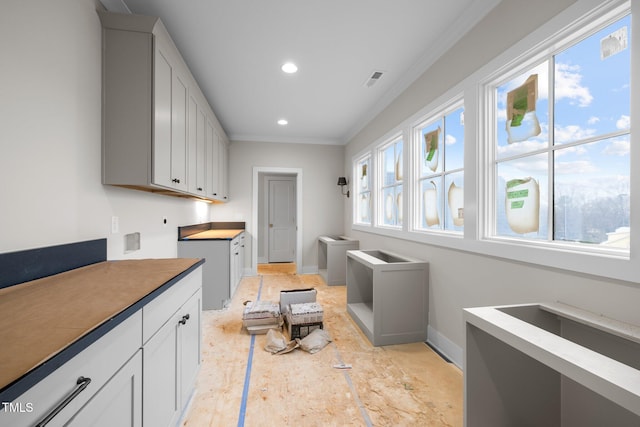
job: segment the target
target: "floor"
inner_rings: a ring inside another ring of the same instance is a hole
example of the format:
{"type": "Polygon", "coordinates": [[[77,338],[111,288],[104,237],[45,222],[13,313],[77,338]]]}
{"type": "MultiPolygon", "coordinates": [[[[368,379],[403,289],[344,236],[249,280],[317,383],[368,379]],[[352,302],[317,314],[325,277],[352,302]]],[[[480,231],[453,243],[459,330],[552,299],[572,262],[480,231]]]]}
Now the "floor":
{"type": "Polygon", "coordinates": [[[203,360],[194,398],[182,426],[262,426],[285,425],[310,426],[463,426],[463,378],[460,369],[444,360],[423,343],[373,347],[351,319],[346,311],[346,286],[326,286],[319,275],[295,275],[295,265],[270,264],[261,266],[258,277],[244,277],[228,309],[203,312],[203,360]],[[249,336],[242,328],[243,302],[256,299],[278,301],[280,289],[317,288],[317,299],[324,309],[324,327],[334,341],[317,353],[311,354],[298,349],[288,354],[274,355],[264,350],[266,335],[249,336]],[[351,365],[351,369],[339,369],[334,366],[342,363],[351,365]]]}

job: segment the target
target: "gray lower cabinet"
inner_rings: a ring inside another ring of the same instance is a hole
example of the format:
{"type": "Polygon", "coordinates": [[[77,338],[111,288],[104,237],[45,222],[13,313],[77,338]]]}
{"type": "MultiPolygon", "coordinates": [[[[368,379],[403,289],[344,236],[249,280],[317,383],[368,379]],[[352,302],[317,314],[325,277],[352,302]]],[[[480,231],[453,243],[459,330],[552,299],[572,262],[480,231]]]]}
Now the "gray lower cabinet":
{"type": "Polygon", "coordinates": [[[320,276],[324,279],[327,285],[346,285],[346,252],[349,250],[359,250],[359,241],[345,236],[322,236],[318,238],[318,268],[320,276]]]}
{"type": "Polygon", "coordinates": [[[182,415],[195,388],[195,379],[200,367],[201,337],[200,317],[202,272],[199,267],[165,291],[18,397],[12,404],[25,410],[0,412],[0,425],[16,427],[40,425],[57,426],[151,427],[176,425],[182,415]]]}
{"type": "Polygon", "coordinates": [[[201,294],[199,290],[179,307],[150,339],[143,346],[143,387],[145,391],[143,398],[143,418],[147,426],[171,426],[176,425],[191,396],[196,375],[199,369],[201,294]]]}
{"type": "Polygon", "coordinates": [[[98,427],[109,427],[113,426],[132,427],[142,425],[142,350],[138,350],[134,355],[84,407],[66,425],[70,427],[83,427],[87,426],[98,427]]]}
{"type": "Polygon", "coordinates": [[[233,296],[243,275],[244,261],[245,231],[230,240],[226,239],[195,240],[178,241],[178,257],[191,258],[204,258],[206,261],[203,266],[202,310],[213,310],[222,309],[233,296]]]}
{"type": "Polygon", "coordinates": [[[347,251],[347,311],[374,346],[420,342],[425,342],[427,338],[428,320],[428,282],[429,266],[427,262],[381,250],[359,250],[355,251],[347,251]]]}

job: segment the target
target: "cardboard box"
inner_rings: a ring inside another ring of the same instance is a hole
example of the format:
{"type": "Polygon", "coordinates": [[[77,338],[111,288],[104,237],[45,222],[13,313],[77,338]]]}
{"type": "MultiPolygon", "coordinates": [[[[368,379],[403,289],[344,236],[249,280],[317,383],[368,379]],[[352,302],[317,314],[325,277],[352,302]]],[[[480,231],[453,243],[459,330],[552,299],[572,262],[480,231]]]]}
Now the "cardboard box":
{"type": "Polygon", "coordinates": [[[323,322],[317,322],[305,324],[295,324],[293,325],[289,322],[287,322],[288,328],[288,333],[291,341],[296,338],[300,338],[300,339],[305,337],[315,329],[323,329],[323,322]]]}
{"type": "Polygon", "coordinates": [[[311,303],[316,302],[316,298],[317,292],[314,288],[310,288],[306,289],[282,290],[280,293],[280,312],[285,315],[289,310],[289,305],[299,303],[311,303]]]}
{"type": "Polygon", "coordinates": [[[287,314],[287,320],[292,324],[309,324],[323,321],[323,310],[321,305],[315,302],[309,303],[300,303],[290,304],[290,310],[287,314]]]}
{"type": "Polygon", "coordinates": [[[245,307],[243,313],[243,320],[249,319],[266,318],[275,318],[280,317],[281,312],[278,304],[274,302],[268,301],[255,301],[253,302],[249,302],[245,307]]]}

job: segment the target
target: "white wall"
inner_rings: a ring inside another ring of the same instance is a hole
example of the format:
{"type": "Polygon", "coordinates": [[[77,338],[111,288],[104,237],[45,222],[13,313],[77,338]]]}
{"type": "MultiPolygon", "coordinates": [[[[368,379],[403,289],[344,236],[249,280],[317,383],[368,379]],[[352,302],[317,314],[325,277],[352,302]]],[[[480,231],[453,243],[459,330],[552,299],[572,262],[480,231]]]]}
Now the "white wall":
{"type": "Polygon", "coordinates": [[[343,230],[343,221],[342,214],[347,197],[341,195],[337,182],[338,176],[343,175],[344,165],[344,146],[233,141],[230,146],[230,170],[229,177],[231,202],[225,205],[215,205],[212,214],[213,220],[246,221],[251,244],[246,246],[247,262],[246,267],[251,265],[250,255],[252,251],[251,246],[256,241],[257,231],[251,229],[252,215],[253,167],[259,167],[301,169],[303,194],[301,200],[303,213],[302,228],[302,271],[307,272],[317,271],[317,237],[324,234],[341,234],[343,230]]]}
{"type": "MultiPolygon", "coordinates": [[[[360,247],[365,249],[382,248],[428,260],[430,265],[429,339],[461,366],[465,339],[462,309],[466,307],[551,301],[560,301],[616,319],[640,325],[640,311],[637,306],[640,299],[640,284],[617,281],[524,263],[486,256],[357,231],[351,229],[352,218],[351,209],[348,205],[344,212],[346,234],[360,239],[360,247]]],[[[524,0],[503,0],[498,6],[357,135],[348,143],[345,153],[345,174],[350,175],[353,157],[402,122],[416,113],[534,30],[571,4],[573,0],[561,0],[554,2],[532,2],[524,0]]]]}
{"type": "Polygon", "coordinates": [[[101,28],[95,0],[3,0],[0,9],[0,50],[2,58],[0,90],[0,253],[104,237],[108,238],[108,259],[130,258],[175,257],[177,253],[177,226],[209,220],[210,208],[208,204],[101,185],[101,28]],[[124,254],[124,233],[141,232],[141,251],[124,254]],[[111,216],[119,216],[120,233],[111,235],[111,216]],[[161,222],[164,215],[169,220],[166,226],[161,222]]]}

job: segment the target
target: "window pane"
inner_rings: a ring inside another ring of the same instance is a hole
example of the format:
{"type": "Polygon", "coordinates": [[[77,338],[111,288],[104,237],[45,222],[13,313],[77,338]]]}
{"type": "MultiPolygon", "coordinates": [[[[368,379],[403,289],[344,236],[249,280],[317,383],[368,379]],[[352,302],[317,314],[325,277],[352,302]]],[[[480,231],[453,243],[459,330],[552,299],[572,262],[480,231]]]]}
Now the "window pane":
{"type": "Polygon", "coordinates": [[[401,182],[403,179],[403,144],[401,140],[395,144],[395,159],[396,157],[395,166],[395,178],[396,182],[401,182]]]}
{"type": "Polygon", "coordinates": [[[445,208],[445,221],[444,228],[447,230],[462,231],[464,222],[464,191],[463,187],[464,181],[464,175],[462,171],[457,173],[449,174],[445,175],[445,187],[447,190],[445,208]]]}
{"type": "Polygon", "coordinates": [[[396,176],[397,172],[396,167],[395,144],[391,144],[383,150],[383,186],[393,185],[396,180],[396,176]]]}
{"type": "Polygon", "coordinates": [[[436,176],[430,179],[425,179],[420,182],[420,221],[422,229],[441,229],[442,207],[442,176],[436,176]]]}
{"type": "Polygon", "coordinates": [[[371,157],[367,156],[356,163],[356,185],[357,193],[354,200],[356,213],[355,214],[354,222],[364,224],[371,224],[371,171],[371,157]]]}
{"type": "Polygon", "coordinates": [[[396,215],[396,225],[401,226],[403,223],[403,191],[402,185],[395,186],[396,215]]]}
{"type": "Polygon", "coordinates": [[[544,148],[548,146],[548,130],[549,126],[548,109],[548,60],[538,66],[497,88],[497,159],[504,158],[514,155],[525,153],[544,148]]]}
{"type": "Polygon", "coordinates": [[[368,191],[370,188],[370,158],[360,161],[358,165],[358,184],[360,191],[368,191]]]}
{"type": "Polygon", "coordinates": [[[390,187],[383,190],[383,197],[382,201],[383,207],[382,212],[383,214],[382,219],[384,225],[396,225],[396,204],[395,187],[390,187]]]}
{"type": "Polygon", "coordinates": [[[554,238],[560,240],[609,245],[629,249],[630,201],[630,158],[629,154],[630,140],[627,136],[556,150],[555,154],[554,211],[555,215],[554,238]]]}
{"type": "Polygon", "coordinates": [[[370,192],[360,193],[357,206],[357,217],[356,221],[360,223],[367,224],[371,224],[371,201],[370,192]]]}
{"type": "Polygon", "coordinates": [[[441,150],[443,140],[442,127],[442,121],[438,119],[438,121],[421,129],[420,132],[421,155],[420,160],[420,175],[424,176],[442,171],[441,150]]]}
{"type": "Polygon", "coordinates": [[[464,109],[461,108],[445,116],[445,134],[444,138],[445,150],[445,170],[449,170],[460,169],[464,167],[464,109]]]}
{"type": "Polygon", "coordinates": [[[624,129],[629,129],[630,119],[630,42],[631,32],[630,17],[628,16],[555,56],[555,115],[554,134],[555,144],[571,142],[624,129]]]}
{"type": "Polygon", "coordinates": [[[497,203],[496,210],[496,233],[500,236],[516,236],[540,239],[547,239],[548,228],[547,224],[548,204],[548,165],[547,154],[540,154],[498,164],[498,170],[496,194],[497,203]]]}

